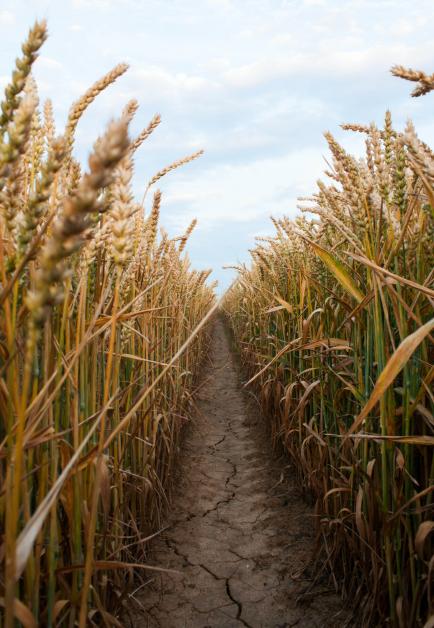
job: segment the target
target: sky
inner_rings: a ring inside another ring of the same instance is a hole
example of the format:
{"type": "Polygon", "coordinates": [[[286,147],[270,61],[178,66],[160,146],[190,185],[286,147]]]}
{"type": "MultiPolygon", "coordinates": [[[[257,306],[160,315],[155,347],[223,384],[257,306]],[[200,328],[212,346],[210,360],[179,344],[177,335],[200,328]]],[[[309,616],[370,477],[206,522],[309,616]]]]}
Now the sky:
{"type": "Polygon", "coordinates": [[[94,101],[79,124],[76,145],[77,157],[83,160],[109,120],[119,115],[127,101],[135,97],[141,104],[131,128],[137,134],[158,111],[163,122],[136,154],[134,192],[140,199],[148,180],[162,167],[203,147],[205,155],[159,181],[163,196],[161,222],[171,235],[181,234],[195,216],[199,223],[187,246],[195,268],[212,268],[223,292],[233,279],[233,271],[221,267],[249,261],[248,249],[254,247],[255,237],[273,234],[270,216],[297,216],[297,197],[313,194],[329,153],[322,132],[331,131],[346,148],[357,155],[363,152],[363,137],[340,130],[341,122],[381,123],[389,107],[396,126],[401,128],[411,116],[421,137],[430,144],[434,138],[433,104],[429,98],[410,99],[411,84],[391,76],[389,69],[394,63],[434,72],[432,25],[434,21],[433,0],[208,0],[0,0],[0,89],[7,83],[18,49],[34,19],[47,18],[50,35],[34,68],[42,102],[48,96],[53,102],[58,132],[63,130],[70,105],[96,80],[119,62],[129,63],[129,70],[94,101]]]}

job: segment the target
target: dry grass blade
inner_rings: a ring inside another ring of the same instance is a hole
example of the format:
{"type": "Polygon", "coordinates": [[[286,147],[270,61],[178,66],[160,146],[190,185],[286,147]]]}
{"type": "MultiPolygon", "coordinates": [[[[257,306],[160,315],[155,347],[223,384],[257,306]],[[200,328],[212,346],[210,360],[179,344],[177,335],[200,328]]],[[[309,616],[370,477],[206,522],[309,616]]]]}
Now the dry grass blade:
{"type": "Polygon", "coordinates": [[[165,366],[157,377],[150,385],[146,385],[134,402],[130,410],[112,432],[104,444],[105,449],[115,438],[117,434],[125,428],[138,409],[169,370],[178,360],[196,337],[197,335],[215,312],[219,306],[219,302],[216,302],[205,315],[169,362],[165,366]]]}
{"type": "MultiPolygon", "coordinates": [[[[25,605],[19,600],[15,598],[14,605],[14,615],[17,620],[26,628],[37,628],[38,625],[33,614],[31,612],[26,605],[25,605]]],[[[0,606],[5,607],[5,601],[3,597],[0,597],[0,606]]]]}
{"type": "Polygon", "coordinates": [[[17,540],[15,574],[15,578],[18,579],[22,573],[24,569],[36,539],[52,507],[56,502],[60,492],[71,471],[76,463],[79,459],[87,444],[100,425],[101,421],[114,400],[113,396],[108,402],[94,422],[91,428],[58,477],[56,481],[39,505],[37,509],[22,531],[17,540]]]}
{"type": "Polygon", "coordinates": [[[426,294],[432,298],[434,298],[434,290],[425,285],[422,285],[407,278],[396,274],[386,269],[379,266],[370,260],[364,257],[359,256],[353,253],[348,252],[348,256],[349,255],[354,259],[359,261],[373,269],[379,273],[386,276],[390,277],[395,280],[399,283],[409,286],[417,290],[426,294]]]}

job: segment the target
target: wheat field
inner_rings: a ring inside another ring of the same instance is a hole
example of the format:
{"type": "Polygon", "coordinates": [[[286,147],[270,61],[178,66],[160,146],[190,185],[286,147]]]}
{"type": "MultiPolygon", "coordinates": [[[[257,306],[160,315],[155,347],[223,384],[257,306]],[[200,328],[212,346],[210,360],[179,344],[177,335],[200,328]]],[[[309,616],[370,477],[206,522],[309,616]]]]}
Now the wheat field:
{"type": "MultiPolygon", "coordinates": [[[[122,63],[98,81],[71,108],[65,131],[57,137],[49,100],[40,107],[31,69],[46,35],[46,24],[36,22],[24,44],[2,104],[1,127],[1,394],[1,480],[2,588],[3,626],[11,627],[17,619],[25,625],[86,625],[89,620],[108,622],[119,611],[125,587],[134,569],[146,570],[145,539],[159,527],[166,481],[182,424],[188,411],[197,365],[206,346],[206,333],[196,329],[214,305],[213,287],[206,284],[209,271],[193,271],[183,250],[196,222],[175,240],[158,230],[161,194],[155,190],[148,213],[133,198],[131,184],[135,152],[161,122],[157,115],[138,137],[130,139],[127,128],[139,105],[132,100],[95,143],[85,173],[72,154],[76,124],[95,98],[128,69],[122,63]]],[[[194,154],[158,171],[149,181],[146,192],[163,176],[200,155],[194,154]]]]}
{"type": "MultiPolygon", "coordinates": [[[[366,137],[366,158],[357,161],[327,132],[331,161],[326,174],[330,183],[319,181],[317,193],[302,201],[300,218],[274,220],[275,237],[259,238],[251,253],[252,267],[239,267],[237,281],[226,297],[225,307],[250,378],[246,385],[255,388],[272,423],[273,439],[282,441],[294,462],[301,484],[315,496],[317,524],[323,555],[321,560],[334,571],[348,598],[356,602],[362,625],[428,626],[432,607],[432,499],[434,464],[433,455],[433,320],[434,153],[419,139],[410,121],[403,132],[397,132],[387,111],[383,127],[343,124],[345,130],[361,133],[366,137]]],[[[424,95],[434,88],[433,77],[395,66],[394,74],[418,83],[412,96],[424,95]]]]}
{"type": "MultiPolygon", "coordinates": [[[[94,143],[85,168],[74,155],[75,130],[90,104],[129,68],[120,63],[90,87],[71,107],[64,131],[57,133],[51,101],[40,102],[31,69],[48,35],[43,20],[29,30],[0,107],[0,531],[1,537],[0,620],[3,627],[121,625],[133,592],[146,588],[149,576],[171,570],[149,561],[149,544],[162,531],[171,508],[169,490],[183,440],[183,428],[193,415],[203,362],[210,357],[210,332],[217,309],[227,322],[244,367],[244,388],[258,398],[276,450],[283,447],[291,474],[314,504],[315,567],[355,610],[354,626],[433,626],[433,437],[434,155],[409,122],[403,132],[395,129],[388,111],[383,126],[344,123],[343,129],[364,135],[367,152],[362,160],[352,156],[327,132],[331,163],[312,197],[303,199],[297,219],[273,218],[274,236],[257,238],[249,265],[238,265],[235,281],[219,303],[209,270],[193,270],[186,250],[196,219],[176,238],[160,227],[160,208],[165,201],[156,185],[161,178],[201,156],[202,150],[155,169],[139,202],[134,198],[132,182],[136,150],[149,150],[161,116],[155,115],[139,135],[131,137],[130,122],[139,115],[137,101],[131,100],[94,143]]],[[[417,83],[412,96],[424,96],[434,89],[434,77],[398,66],[391,69],[396,76],[417,83]]]]}

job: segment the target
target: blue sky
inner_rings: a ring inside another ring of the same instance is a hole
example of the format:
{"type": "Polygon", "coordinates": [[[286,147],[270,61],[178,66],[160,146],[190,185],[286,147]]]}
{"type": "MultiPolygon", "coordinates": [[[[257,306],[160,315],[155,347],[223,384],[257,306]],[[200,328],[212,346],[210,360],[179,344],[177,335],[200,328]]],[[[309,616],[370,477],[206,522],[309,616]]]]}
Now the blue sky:
{"type": "Polygon", "coordinates": [[[42,98],[52,98],[59,132],[63,127],[70,104],[95,80],[121,60],[129,63],[131,69],[93,103],[78,127],[77,154],[83,159],[108,120],[118,114],[126,102],[135,96],[141,104],[132,129],[138,132],[159,111],[164,121],[137,154],[134,187],[140,197],[148,179],[163,166],[202,147],[206,155],[162,180],[162,223],[172,235],[182,232],[194,216],[200,222],[189,243],[190,258],[197,268],[213,267],[222,289],[231,281],[231,271],[222,271],[221,266],[247,260],[256,235],[273,233],[269,215],[296,215],[297,197],[310,194],[323,170],[327,149],[322,133],[328,129],[354,153],[362,151],[362,139],[339,130],[340,122],[381,122],[386,108],[390,108],[397,127],[412,117],[421,136],[430,144],[434,134],[431,98],[410,99],[410,84],[390,76],[389,67],[397,63],[434,72],[432,37],[434,6],[433,0],[121,0],[2,0],[0,7],[0,87],[6,83],[21,42],[34,18],[47,18],[50,36],[34,69],[42,98]]]}

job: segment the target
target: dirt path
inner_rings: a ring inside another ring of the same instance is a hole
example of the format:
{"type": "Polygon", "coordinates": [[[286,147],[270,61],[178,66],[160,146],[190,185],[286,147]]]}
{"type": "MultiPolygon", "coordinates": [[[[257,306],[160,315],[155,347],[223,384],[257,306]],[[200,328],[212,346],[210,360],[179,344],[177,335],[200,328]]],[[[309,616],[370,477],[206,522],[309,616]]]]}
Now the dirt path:
{"type": "Polygon", "coordinates": [[[257,411],[241,390],[241,378],[236,359],[232,354],[222,322],[218,319],[213,332],[210,364],[198,402],[198,415],[187,429],[179,466],[180,475],[175,484],[168,528],[153,545],[152,564],[178,570],[182,575],[165,574],[156,577],[138,599],[143,611],[134,620],[134,626],[170,628],[206,628],[227,627],[276,628],[329,626],[334,628],[346,625],[341,602],[326,581],[313,584],[305,574],[299,576],[312,554],[312,511],[301,499],[299,492],[291,481],[287,461],[278,460],[273,452],[257,411]]]}

